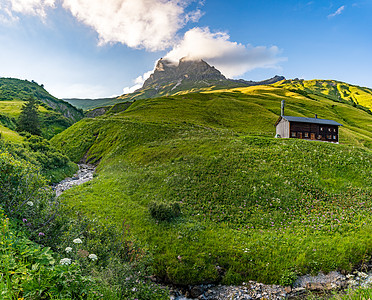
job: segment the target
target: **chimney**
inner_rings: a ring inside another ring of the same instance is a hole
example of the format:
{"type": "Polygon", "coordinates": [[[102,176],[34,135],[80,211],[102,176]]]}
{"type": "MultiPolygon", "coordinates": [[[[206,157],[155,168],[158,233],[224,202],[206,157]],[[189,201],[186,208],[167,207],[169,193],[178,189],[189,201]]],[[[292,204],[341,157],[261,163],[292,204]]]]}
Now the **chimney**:
{"type": "Polygon", "coordinates": [[[316,120],[318,117],[316,113],[315,116],[316,120]]]}
{"type": "Polygon", "coordinates": [[[284,116],[285,100],[282,100],[281,103],[281,116],[284,116]]]}

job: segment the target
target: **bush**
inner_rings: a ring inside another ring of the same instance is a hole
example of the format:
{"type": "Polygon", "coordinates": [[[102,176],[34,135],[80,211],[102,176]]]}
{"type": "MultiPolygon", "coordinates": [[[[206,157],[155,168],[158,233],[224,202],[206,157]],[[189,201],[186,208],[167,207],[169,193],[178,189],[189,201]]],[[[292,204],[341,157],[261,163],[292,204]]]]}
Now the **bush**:
{"type": "Polygon", "coordinates": [[[155,219],[161,221],[168,221],[168,222],[180,216],[181,212],[181,209],[179,203],[175,202],[169,203],[152,201],[149,205],[149,211],[151,216],[155,219]]]}
{"type": "Polygon", "coordinates": [[[279,281],[279,284],[285,286],[292,286],[295,281],[297,280],[298,276],[296,272],[292,269],[288,269],[290,270],[285,270],[282,275],[279,281]]]}

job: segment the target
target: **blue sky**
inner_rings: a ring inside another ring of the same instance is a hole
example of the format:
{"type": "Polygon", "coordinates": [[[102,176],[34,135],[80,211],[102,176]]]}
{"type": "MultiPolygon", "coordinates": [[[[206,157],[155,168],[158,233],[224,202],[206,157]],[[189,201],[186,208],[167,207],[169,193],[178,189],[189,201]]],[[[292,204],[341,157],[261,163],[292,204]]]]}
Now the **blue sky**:
{"type": "Polygon", "coordinates": [[[338,1],[305,1],[195,0],[0,0],[0,76],[32,80],[44,85],[49,92],[58,97],[98,98],[122,94],[125,87],[128,92],[143,82],[143,75],[152,70],[157,59],[163,56],[175,61],[185,55],[204,59],[230,77],[252,80],[263,80],[278,74],[288,78],[321,79],[334,79],[372,88],[372,0],[338,1]]]}

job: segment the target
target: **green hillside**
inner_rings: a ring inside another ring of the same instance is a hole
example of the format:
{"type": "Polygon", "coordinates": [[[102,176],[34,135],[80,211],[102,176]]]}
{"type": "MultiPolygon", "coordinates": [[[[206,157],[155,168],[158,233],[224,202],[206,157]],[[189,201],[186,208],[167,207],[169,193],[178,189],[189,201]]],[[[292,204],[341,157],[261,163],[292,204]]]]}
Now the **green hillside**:
{"type": "Polygon", "coordinates": [[[317,96],[326,97],[333,100],[338,101],[342,101],[349,102],[353,104],[362,106],[367,108],[372,111],[372,90],[365,87],[361,87],[333,80],[285,80],[273,85],[276,86],[285,88],[304,93],[307,96],[316,98],[317,96]]]}
{"type": "Polygon", "coordinates": [[[83,117],[83,113],[68,103],[51,96],[43,87],[34,82],[25,81],[17,79],[7,78],[0,78],[0,124],[8,129],[0,129],[5,138],[6,135],[4,131],[15,130],[17,126],[17,119],[20,113],[25,100],[28,100],[31,96],[40,101],[39,111],[40,115],[42,133],[44,137],[49,138],[64,130],[83,117]]]}
{"type": "Polygon", "coordinates": [[[76,161],[84,157],[91,162],[99,164],[97,177],[89,183],[67,191],[62,197],[72,211],[81,211],[120,228],[124,226],[131,236],[153,255],[153,271],[162,279],[181,284],[208,282],[239,283],[250,279],[268,283],[287,283],[297,274],[338,269],[350,270],[353,266],[372,254],[371,232],[372,208],[372,174],[370,166],[372,162],[372,115],[360,108],[324,97],[313,98],[278,87],[259,86],[234,90],[138,100],[123,112],[80,121],[52,139],[52,143],[76,161]],[[340,129],[340,145],[290,139],[274,139],[274,124],[280,113],[280,102],[286,99],[286,114],[312,117],[316,112],[320,118],[332,119],[345,125],[340,129]]]}
{"type": "Polygon", "coordinates": [[[56,98],[51,95],[45,90],[43,85],[39,85],[33,81],[22,80],[11,78],[0,78],[0,103],[3,101],[8,101],[19,100],[24,101],[33,96],[34,98],[39,100],[56,111],[60,113],[65,117],[75,122],[81,119],[83,116],[82,112],[78,110],[70,104],[62,100],[56,98]]]}

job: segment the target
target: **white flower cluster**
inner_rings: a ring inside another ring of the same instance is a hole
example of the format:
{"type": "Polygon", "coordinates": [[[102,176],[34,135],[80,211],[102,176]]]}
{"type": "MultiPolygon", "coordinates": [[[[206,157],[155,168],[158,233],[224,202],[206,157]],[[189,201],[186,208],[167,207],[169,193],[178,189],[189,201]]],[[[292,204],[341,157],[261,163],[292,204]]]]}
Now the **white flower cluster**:
{"type": "Polygon", "coordinates": [[[70,247],[66,247],[65,249],[66,253],[70,253],[72,250],[72,248],[70,247]]]}
{"type": "Polygon", "coordinates": [[[77,238],[73,240],[73,243],[77,244],[81,244],[82,242],[83,241],[79,238],[77,238]]]}
{"type": "Polygon", "coordinates": [[[70,265],[71,263],[71,259],[67,258],[64,258],[60,260],[60,264],[65,265],[70,265]]]}
{"type": "Polygon", "coordinates": [[[31,201],[27,201],[29,202],[26,202],[27,205],[31,207],[35,204],[31,201]]]}
{"type": "Polygon", "coordinates": [[[87,257],[89,258],[93,261],[97,260],[98,258],[95,254],[91,254],[87,257]]]}

